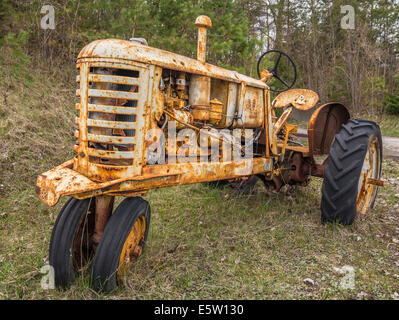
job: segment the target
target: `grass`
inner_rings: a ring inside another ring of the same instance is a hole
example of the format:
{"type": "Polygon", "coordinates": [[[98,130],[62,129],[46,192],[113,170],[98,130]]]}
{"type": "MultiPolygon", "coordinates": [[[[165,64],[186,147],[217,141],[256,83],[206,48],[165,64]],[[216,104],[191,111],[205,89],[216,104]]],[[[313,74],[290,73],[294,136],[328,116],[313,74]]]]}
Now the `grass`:
{"type": "Polygon", "coordinates": [[[320,222],[320,200],[321,180],[314,178],[308,187],[276,194],[266,191],[262,184],[258,184],[253,195],[236,198],[230,188],[216,189],[200,184],[154,190],[146,197],[152,208],[151,226],[145,253],[137,261],[123,280],[124,284],[110,295],[99,295],[90,289],[88,275],[81,276],[66,290],[47,290],[41,288],[42,268],[48,263],[48,248],[51,231],[57,215],[66,199],[62,199],[55,207],[50,208],[38,201],[34,190],[37,175],[72,157],[74,104],[71,100],[74,90],[73,76],[41,72],[35,74],[35,80],[28,87],[22,82],[14,81],[9,89],[0,88],[0,138],[2,149],[0,156],[0,299],[391,299],[399,294],[399,163],[384,160],[384,178],[388,179],[387,186],[380,191],[374,211],[348,227],[331,224],[323,226],[320,222]],[[334,269],[352,265],[355,271],[355,288],[344,290],[338,285],[344,276],[334,269]],[[314,286],[303,282],[307,278],[314,280],[314,286]]]}
{"type": "Polygon", "coordinates": [[[378,121],[376,122],[380,124],[382,134],[388,136],[392,136],[399,137],[399,115],[389,114],[384,114],[381,121],[376,120],[378,119],[372,118],[370,120],[378,121]]]}
{"type": "Polygon", "coordinates": [[[375,208],[369,216],[358,220],[353,226],[321,225],[319,208],[320,196],[320,180],[314,179],[308,188],[299,188],[294,191],[280,194],[268,193],[260,183],[254,195],[237,198],[229,188],[220,190],[201,184],[155,190],[149,193],[147,199],[152,207],[152,223],[145,253],[135,264],[124,279],[124,285],[110,295],[98,295],[90,289],[88,275],[78,279],[67,291],[45,290],[39,285],[43,275],[39,271],[47,262],[49,240],[53,223],[62,204],[48,209],[32,196],[24,195],[36,210],[26,210],[20,200],[21,196],[9,199],[1,211],[0,296],[6,299],[224,299],[390,299],[399,289],[399,248],[398,208],[393,208],[399,196],[399,165],[392,162],[384,162],[385,177],[392,179],[380,195],[375,208]],[[343,290],[338,285],[343,276],[334,270],[346,265],[352,266],[355,270],[355,290],[343,290]],[[315,286],[309,286],[303,281],[307,278],[313,279],[315,286]]]}

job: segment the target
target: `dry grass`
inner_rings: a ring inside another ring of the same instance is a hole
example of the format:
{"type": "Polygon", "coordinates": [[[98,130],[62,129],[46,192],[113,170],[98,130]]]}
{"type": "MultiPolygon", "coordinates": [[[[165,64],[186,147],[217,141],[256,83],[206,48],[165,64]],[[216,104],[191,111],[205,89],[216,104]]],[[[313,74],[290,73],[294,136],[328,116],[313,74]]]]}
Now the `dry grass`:
{"type": "Polygon", "coordinates": [[[370,120],[373,120],[380,124],[381,128],[382,134],[388,136],[399,136],[399,115],[389,114],[384,114],[381,120],[374,118],[376,117],[371,117],[370,120]]]}
{"type": "Polygon", "coordinates": [[[74,94],[73,76],[68,76],[69,85],[65,86],[66,81],[57,82],[61,75],[39,73],[29,87],[17,82],[8,92],[7,103],[0,99],[0,138],[2,149],[0,156],[0,247],[0,299],[218,299],[390,299],[399,293],[399,209],[397,204],[399,196],[399,164],[392,162],[384,161],[384,177],[391,179],[380,193],[376,206],[371,215],[357,221],[353,226],[321,225],[319,208],[321,180],[314,178],[309,187],[278,195],[269,193],[259,184],[254,195],[236,199],[230,189],[213,189],[203,184],[161,189],[150,192],[147,198],[152,208],[152,223],[145,253],[135,264],[124,280],[124,285],[110,295],[98,295],[89,288],[87,275],[79,279],[66,291],[41,289],[42,275],[39,270],[47,263],[50,234],[57,214],[66,199],[53,208],[48,208],[37,199],[34,190],[36,175],[72,157],[73,144],[74,94]],[[334,270],[350,264],[355,270],[355,290],[344,290],[338,285],[343,276],[334,270]],[[307,278],[313,279],[315,285],[308,285],[303,281],[307,278]]]}

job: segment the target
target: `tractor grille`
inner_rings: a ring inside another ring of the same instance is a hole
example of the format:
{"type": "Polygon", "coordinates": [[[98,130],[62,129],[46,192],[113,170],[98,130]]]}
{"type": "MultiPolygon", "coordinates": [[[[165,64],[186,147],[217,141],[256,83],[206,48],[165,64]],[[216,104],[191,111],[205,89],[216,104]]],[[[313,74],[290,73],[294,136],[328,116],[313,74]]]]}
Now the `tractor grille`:
{"type": "Polygon", "coordinates": [[[144,109],[147,96],[147,86],[141,83],[148,84],[148,69],[142,66],[136,66],[104,62],[85,62],[77,64],[81,72],[76,81],[80,84],[76,94],[81,98],[77,106],[80,111],[80,116],[77,121],[79,129],[75,134],[79,141],[77,148],[77,170],[95,180],[104,181],[121,178],[124,174],[135,175],[140,173],[143,160],[143,129],[145,125],[144,109]]]}

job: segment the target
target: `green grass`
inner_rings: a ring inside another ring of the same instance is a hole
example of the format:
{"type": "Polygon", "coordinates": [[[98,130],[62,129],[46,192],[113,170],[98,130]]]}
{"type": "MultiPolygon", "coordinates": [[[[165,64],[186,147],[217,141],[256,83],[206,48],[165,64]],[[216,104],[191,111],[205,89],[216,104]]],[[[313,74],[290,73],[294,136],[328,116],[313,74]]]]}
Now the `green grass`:
{"type": "Polygon", "coordinates": [[[399,136],[399,115],[390,115],[386,114],[383,118],[380,125],[381,127],[382,134],[388,136],[399,136]]]}
{"type": "Polygon", "coordinates": [[[314,178],[308,187],[276,194],[267,192],[262,184],[258,184],[254,195],[237,198],[231,189],[214,189],[204,184],[200,184],[154,190],[146,197],[152,208],[151,226],[145,252],[132,267],[118,290],[108,295],[99,295],[90,289],[88,275],[81,276],[66,290],[46,290],[41,287],[42,269],[48,262],[48,249],[52,228],[58,213],[66,199],[62,199],[55,207],[50,208],[39,201],[35,193],[35,183],[37,175],[69,159],[72,155],[74,120],[74,83],[73,76],[31,71],[37,79],[28,87],[15,80],[7,91],[0,85],[0,141],[2,148],[0,155],[0,299],[391,299],[395,292],[399,293],[399,209],[397,205],[399,197],[399,165],[395,162],[384,161],[384,177],[389,179],[386,187],[381,190],[373,212],[348,227],[329,225],[323,226],[320,222],[320,198],[321,180],[314,178]],[[343,276],[334,270],[350,264],[355,270],[355,290],[343,290],[338,285],[343,276]],[[316,283],[312,287],[303,281],[309,277],[316,283]]]}
{"type": "Polygon", "coordinates": [[[361,118],[374,121],[380,125],[381,131],[383,135],[388,136],[399,137],[399,115],[385,113],[381,116],[370,116],[366,115],[360,116],[357,118],[361,118]]]}
{"type": "Polygon", "coordinates": [[[392,179],[380,193],[376,207],[370,215],[358,220],[350,227],[321,224],[319,208],[320,196],[320,180],[314,179],[308,187],[281,194],[267,193],[262,184],[258,184],[254,195],[236,198],[230,188],[217,189],[201,184],[161,189],[150,192],[146,198],[152,206],[152,222],[145,253],[133,266],[124,280],[124,285],[109,295],[98,295],[90,289],[88,275],[78,279],[67,291],[45,290],[39,285],[43,275],[39,271],[47,262],[49,240],[53,223],[62,204],[49,208],[45,207],[30,192],[23,195],[12,194],[1,201],[0,234],[0,296],[4,299],[239,299],[390,299],[394,293],[399,291],[399,231],[398,227],[399,211],[393,207],[398,202],[399,186],[399,164],[384,161],[385,177],[392,179]],[[343,276],[334,270],[349,265],[355,268],[355,290],[343,290],[338,285],[343,276]],[[316,285],[310,286],[303,282],[307,278],[313,279],[316,285]]]}

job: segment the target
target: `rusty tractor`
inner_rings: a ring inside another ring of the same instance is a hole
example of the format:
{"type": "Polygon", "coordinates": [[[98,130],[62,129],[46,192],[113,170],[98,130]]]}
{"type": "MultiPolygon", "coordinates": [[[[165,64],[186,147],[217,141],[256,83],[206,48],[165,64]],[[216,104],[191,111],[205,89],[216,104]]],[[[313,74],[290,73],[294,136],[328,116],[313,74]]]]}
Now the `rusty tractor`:
{"type": "Polygon", "coordinates": [[[285,185],[307,185],[311,176],[323,178],[321,205],[321,222],[337,221],[343,224],[351,224],[357,216],[367,214],[373,206],[378,187],[383,185],[381,178],[382,146],[380,129],[375,122],[351,118],[347,108],[338,101],[316,106],[320,98],[314,91],[302,89],[292,89],[296,79],[296,66],[286,53],[276,50],[268,51],[261,56],[258,63],[259,80],[205,62],[207,29],[211,29],[211,20],[206,16],[199,16],[195,22],[198,29],[197,60],[148,46],[143,38],[133,38],[129,40],[107,39],[92,42],[81,51],[77,59],[78,82],[76,110],[78,110],[75,152],[74,158],[38,176],[36,190],[38,197],[49,206],[55,206],[62,195],[71,197],[62,208],[55,223],[50,241],[49,256],[57,287],[65,287],[73,281],[77,273],[91,270],[93,288],[107,292],[115,288],[130,265],[142,254],[147,238],[150,221],[150,205],[141,197],[151,189],[203,182],[224,181],[252,187],[256,179],[262,180],[266,187],[278,191],[285,185]],[[306,141],[299,139],[298,126],[286,122],[294,112],[308,112],[314,110],[309,121],[306,141]],[[126,197],[114,211],[114,199],[118,196],[126,197]],[[277,96],[271,101],[272,92],[278,92],[277,96]],[[267,62],[269,67],[261,68],[267,62]]]}

